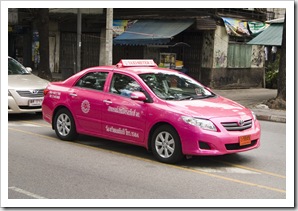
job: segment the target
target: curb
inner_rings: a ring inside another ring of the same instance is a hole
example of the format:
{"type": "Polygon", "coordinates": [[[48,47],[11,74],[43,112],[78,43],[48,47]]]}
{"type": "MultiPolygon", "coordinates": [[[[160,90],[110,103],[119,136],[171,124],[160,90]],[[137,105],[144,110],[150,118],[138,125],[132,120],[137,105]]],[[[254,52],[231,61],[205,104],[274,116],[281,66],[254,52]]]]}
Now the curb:
{"type": "Polygon", "coordinates": [[[268,107],[263,107],[262,104],[258,104],[260,105],[255,106],[252,108],[251,109],[255,114],[258,120],[268,121],[282,123],[286,123],[286,111],[282,110],[268,109],[268,107]]]}
{"type": "Polygon", "coordinates": [[[269,115],[260,115],[256,114],[257,119],[259,120],[270,121],[275,122],[286,123],[286,118],[284,117],[275,116],[271,115],[273,116],[269,115]]]}

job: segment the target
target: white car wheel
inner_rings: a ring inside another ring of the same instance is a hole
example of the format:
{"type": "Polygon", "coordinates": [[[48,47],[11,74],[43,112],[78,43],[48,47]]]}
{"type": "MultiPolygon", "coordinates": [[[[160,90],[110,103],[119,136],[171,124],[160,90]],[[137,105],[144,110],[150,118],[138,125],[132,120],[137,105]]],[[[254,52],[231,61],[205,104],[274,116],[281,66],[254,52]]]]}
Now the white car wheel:
{"type": "Polygon", "coordinates": [[[162,162],[169,163],[175,163],[181,160],[183,157],[180,140],[180,138],[178,134],[174,128],[168,125],[163,125],[159,127],[158,127],[153,134],[151,143],[152,145],[151,146],[153,153],[158,160],[162,162]]]}
{"type": "Polygon", "coordinates": [[[63,108],[64,109],[60,109],[56,114],[54,120],[54,125],[55,131],[58,137],[63,140],[72,140],[76,138],[77,134],[74,120],[71,114],[67,109],[63,108]]]}

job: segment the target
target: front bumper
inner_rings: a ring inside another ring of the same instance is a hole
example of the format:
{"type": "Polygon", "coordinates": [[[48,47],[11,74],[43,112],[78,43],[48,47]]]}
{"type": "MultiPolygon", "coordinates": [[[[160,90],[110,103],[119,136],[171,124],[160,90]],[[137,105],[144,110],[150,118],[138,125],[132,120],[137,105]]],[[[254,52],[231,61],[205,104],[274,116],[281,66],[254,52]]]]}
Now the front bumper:
{"type": "Polygon", "coordinates": [[[181,141],[183,154],[188,155],[204,155],[208,156],[229,154],[247,151],[260,147],[260,138],[261,132],[259,123],[256,119],[253,123],[251,128],[241,131],[228,131],[223,127],[219,126],[219,132],[203,130],[199,128],[192,126],[184,127],[180,134],[181,141]],[[240,146],[239,138],[244,136],[250,136],[251,142],[245,145],[240,146]]]}
{"type": "Polygon", "coordinates": [[[8,112],[9,114],[16,113],[26,113],[37,112],[41,112],[42,110],[42,109],[41,105],[37,105],[31,106],[29,104],[29,100],[36,100],[42,102],[43,98],[21,98],[21,97],[16,99],[11,96],[8,96],[8,112]]]}

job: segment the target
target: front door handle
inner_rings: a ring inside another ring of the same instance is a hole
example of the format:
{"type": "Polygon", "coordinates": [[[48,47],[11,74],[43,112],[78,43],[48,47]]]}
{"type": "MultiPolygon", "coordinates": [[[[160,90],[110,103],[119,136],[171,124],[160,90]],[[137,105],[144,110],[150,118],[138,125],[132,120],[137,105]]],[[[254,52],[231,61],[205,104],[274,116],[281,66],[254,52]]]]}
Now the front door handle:
{"type": "Polygon", "coordinates": [[[112,104],[112,101],[110,100],[103,100],[103,102],[108,104],[112,104]]]}
{"type": "Polygon", "coordinates": [[[70,93],[69,95],[73,97],[77,97],[77,94],[75,93],[70,93]]]}

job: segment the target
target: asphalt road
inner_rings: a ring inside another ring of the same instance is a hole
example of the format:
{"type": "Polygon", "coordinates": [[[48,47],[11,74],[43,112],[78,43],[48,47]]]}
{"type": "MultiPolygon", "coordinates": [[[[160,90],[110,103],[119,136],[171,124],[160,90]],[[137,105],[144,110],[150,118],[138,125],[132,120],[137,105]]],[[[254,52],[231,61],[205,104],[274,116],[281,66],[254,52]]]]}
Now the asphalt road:
{"type": "Polygon", "coordinates": [[[160,163],[154,160],[153,155],[140,147],[110,141],[87,136],[80,136],[76,142],[66,142],[58,139],[48,123],[44,122],[39,115],[10,115],[8,123],[8,168],[7,188],[1,195],[5,200],[1,202],[9,206],[24,206],[28,204],[41,207],[63,206],[130,207],[165,207],[238,206],[272,206],[277,207],[289,203],[292,193],[292,175],[286,173],[286,124],[261,121],[262,131],[261,147],[255,150],[236,154],[214,157],[195,157],[184,161],[176,165],[169,165],[160,163]],[[58,200],[58,202],[46,199],[102,199],[104,200],[58,200]],[[213,204],[203,199],[227,199],[213,204]],[[249,201],[240,201],[231,199],[266,199],[258,200],[253,204],[249,201]],[[130,200],[119,200],[116,204],[112,201],[104,199],[132,199],[130,200]],[[134,199],[163,199],[165,200],[146,200],[141,202],[134,199]],[[43,200],[17,200],[18,205],[14,199],[45,199],[43,200]],[[186,201],[181,199],[195,199],[197,200],[186,201]],[[169,201],[165,199],[177,199],[169,201]]]}

